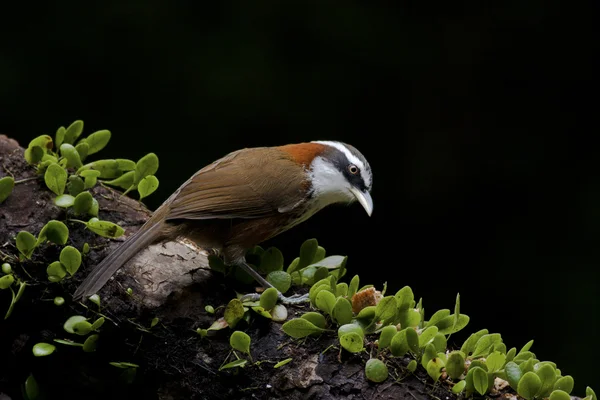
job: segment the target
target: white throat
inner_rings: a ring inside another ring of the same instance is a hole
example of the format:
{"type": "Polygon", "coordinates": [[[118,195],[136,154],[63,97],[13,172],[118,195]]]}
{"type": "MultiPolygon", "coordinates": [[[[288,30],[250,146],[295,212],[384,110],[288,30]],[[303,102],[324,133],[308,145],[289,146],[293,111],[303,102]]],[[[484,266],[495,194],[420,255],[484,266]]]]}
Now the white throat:
{"type": "Polygon", "coordinates": [[[350,190],[351,186],[347,180],[339,170],[332,164],[321,157],[316,157],[311,164],[309,174],[311,178],[314,203],[313,206],[319,210],[329,205],[336,203],[350,203],[354,201],[355,197],[350,190]]]}

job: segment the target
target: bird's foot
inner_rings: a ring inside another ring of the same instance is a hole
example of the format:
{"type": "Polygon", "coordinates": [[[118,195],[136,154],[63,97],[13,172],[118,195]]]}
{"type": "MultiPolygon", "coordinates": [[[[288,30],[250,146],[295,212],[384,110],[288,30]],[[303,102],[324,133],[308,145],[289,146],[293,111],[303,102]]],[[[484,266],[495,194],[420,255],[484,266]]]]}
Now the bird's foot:
{"type": "MultiPolygon", "coordinates": [[[[288,297],[284,296],[281,292],[278,292],[278,298],[281,303],[286,304],[298,304],[310,301],[309,300],[309,295],[307,294],[302,295],[296,294],[288,297]]],[[[260,294],[256,293],[252,293],[244,295],[240,299],[240,301],[245,302],[252,302],[260,300],[260,294]]]]}

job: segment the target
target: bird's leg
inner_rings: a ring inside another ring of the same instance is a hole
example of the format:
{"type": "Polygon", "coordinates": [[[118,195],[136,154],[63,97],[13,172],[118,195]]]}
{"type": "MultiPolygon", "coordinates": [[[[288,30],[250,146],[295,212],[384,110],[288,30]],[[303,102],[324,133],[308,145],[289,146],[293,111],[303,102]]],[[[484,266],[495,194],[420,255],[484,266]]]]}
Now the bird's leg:
{"type": "MultiPolygon", "coordinates": [[[[241,261],[236,264],[241,267],[257,281],[261,285],[266,288],[274,287],[245,261],[241,261]]],[[[309,301],[308,294],[302,295],[295,295],[288,297],[284,296],[278,289],[278,297],[281,302],[285,304],[297,304],[309,301]]],[[[255,301],[259,300],[260,296],[259,294],[253,293],[244,295],[241,299],[243,301],[255,301]]]]}

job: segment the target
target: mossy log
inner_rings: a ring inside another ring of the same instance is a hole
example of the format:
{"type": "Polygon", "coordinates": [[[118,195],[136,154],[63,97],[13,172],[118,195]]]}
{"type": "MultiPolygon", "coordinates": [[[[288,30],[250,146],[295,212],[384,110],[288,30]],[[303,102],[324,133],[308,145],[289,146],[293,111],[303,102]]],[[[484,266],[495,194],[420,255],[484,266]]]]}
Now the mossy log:
{"type": "MultiPolygon", "coordinates": [[[[48,399],[104,399],[127,398],[158,399],[409,399],[454,398],[443,385],[432,386],[425,376],[408,374],[403,368],[409,360],[398,357],[390,366],[393,375],[403,377],[396,381],[391,378],[379,384],[366,381],[363,370],[368,353],[352,354],[338,351],[336,338],[329,334],[297,342],[284,334],[280,324],[261,317],[254,318],[251,324],[238,327],[250,335],[253,360],[261,362],[240,369],[218,370],[230,353],[229,338],[231,331],[229,327],[202,338],[194,330],[208,327],[223,314],[223,308],[235,296],[234,283],[207,268],[207,253],[190,243],[170,242],[153,246],[142,252],[118,272],[100,292],[101,309],[89,301],[84,304],[71,301],[71,295],[81,280],[110,250],[141,226],[150,214],[143,204],[99,184],[91,191],[100,204],[100,218],[117,223],[125,229],[125,236],[115,241],[99,237],[79,223],[68,220],[66,212],[52,203],[53,195],[23,158],[24,149],[15,141],[0,135],[0,177],[11,175],[19,182],[10,197],[0,205],[0,256],[16,256],[15,237],[20,230],[25,230],[37,235],[44,224],[53,219],[64,221],[70,230],[69,244],[80,250],[86,242],[92,247],[76,275],[59,283],[48,283],[45,268],[59,257],[60,246],[45,244],[36,249],[31,260],[13,263],[14,274],[27,282],[26,290],[8,319],[0,321],[0,398],[20,399],[23,383],[31,373],[48,399]],[[81,342],[86,338],[67,333],[62,326],[71,315],[82,315],[95,320],[99,311],[108,318],[100,330],[97,351],[83,353],[82,348],[56,344],[53,339],[66,339],[81,342]],[[32,346],[39,342],[55,343],[57,351],[46,357],[33,357],[32,346]],[[111,366],[109,362],[130,362],[140,366],[132,371],[111,366]],[[292,361],[281,368],[273,369],[276,362],[292,357],[292,361]],[[66,300],[62,306],[54,305],[53,298],[60,296],[66,300]],[[211,304],[217,311],[212,315],[204,309],[211,304]],[[151,328],[151,322],[155,317],[160,322],[151,328]]],[[[0,318],[12,299],[9,289],[0,292],[0,318]]],[[[308,305],[288,308],[291,319],[308,305]]]]}

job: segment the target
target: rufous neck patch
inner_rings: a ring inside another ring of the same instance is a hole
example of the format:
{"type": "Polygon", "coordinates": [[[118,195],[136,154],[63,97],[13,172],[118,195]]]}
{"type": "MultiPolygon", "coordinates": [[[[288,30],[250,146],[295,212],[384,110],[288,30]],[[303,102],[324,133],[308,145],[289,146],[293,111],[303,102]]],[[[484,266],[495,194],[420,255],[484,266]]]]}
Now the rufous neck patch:
{"type": "Polygon", "coordinates": [[[319,156],[326,150],[326,146],[322,144],[316,143],[303,143],[299,144],[292,144],[281,146],[278,148],[287,153],[299,164],[307,167],[311,164],[315,157],[319,156]]]}

